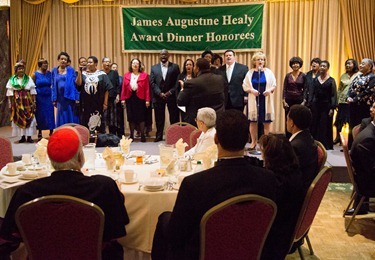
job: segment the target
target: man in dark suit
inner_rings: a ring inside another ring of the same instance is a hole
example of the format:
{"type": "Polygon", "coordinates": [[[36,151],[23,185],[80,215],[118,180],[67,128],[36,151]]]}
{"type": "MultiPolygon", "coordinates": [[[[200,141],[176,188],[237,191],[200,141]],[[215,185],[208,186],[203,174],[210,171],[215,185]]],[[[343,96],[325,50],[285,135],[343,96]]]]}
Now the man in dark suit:
{"type": "Polygon", "coordinates": [[[224,54],[224,59],[226,64],[220,68],[227,82],[228,86],[228,90],[226,104],[226,109],[235,109],[243,112],[245,103],[247,102],[247,94],[242,87],[244,78],[249,70],[247,66],[236,62],[235,53],[233,50],[227,50],[224,54]]]}
{"type": "Polygon", "coordinates": [[[152,260],[165,259],[199,259],[199,227],[202,216],[212,207],[228,199],[238,195],[247,194],[255,194],[275,200],[278,189],[277,181],[275,175],[271,172],[262,168],[254,166],[244,157],[244,147],[247,142],[249,135],[248,119],[242,113],[236,110],[228,110],[219,114],[216,123],[216,130],[215,141],[218,147],[218,161],[215,167],[195,174],[187,177],[183,181],[180,188],[174,208],[172,213],[166,212],[160,215],[154,238],[152,253],[152,260]],[[163,239],[166,239],[167,243],[163,244],[163,239]]]}
{"type": "Polygon", "coordinates": [[[196,62],[194,69],[194,72],[197,77],[192,79],[185,82],[181,82],[181,90],[177,98],[177,105],[186,107],[186,114],[184,121],[194,125],[196,125],[195,119],[197,114],[198,109],[204,107],[209,107],[213,108],[217,112],[221,112],[225,110],[224,103],[225,99],[224,92],[224,87],[225,85],[222,76],[215,74],[210,71],[210,64],[207,60],[203,58],[199,58],[196,62]]]}
{"type": "Polygon", "coordinates": [[[168,61],[169,55],[167,50],[163,49],[160,53],[160,63],[156,64],[151,67],[150,79],[150,83],[153,95],[152,100],[154,108],[156,125],[157,130],[156,135],[155,142],[159,142],[163,139],[163,135],[165,120],[165,106],[167,105],[168,108],[170,124],[174,123],[179,122],[179,113],[176,102],[175,88],[178,75],[180,74],[180,69],[178,65],[168,61]]]}
{"type": "MultiPolygon", "coordinates": [[[[350,155],[356,174],[354,177],[357,184],[359,190],[374,194],[375,197],[375,162],[374,158],[375,152],[375,101],[370,109],[370,114],[372,119],[371,123],[367,125],[367,127],[358,134],[354,140],[350,151],[350,155]]],[[[361,198],[362,194],[357,194],[354,204],[354,208],[350,209],[346,212],[346,215],[352,215],[361,198]]],[[[357,214],[367,214],[369,209],[368,204],[362,204],[361,208],[357,214]]],[[[366,198],[366,202],[368,202],[368,198],[366,198]]]]}
{"type": "Polygon", "coordinates": [[[291,144],[298,158],[301,172],[302,174],[302,179],[304,183],[303,188],[307,190],[311,183],[314,179],[318,173],[318,160],[317,147],[313,138],[310,133],[309,128],[311,121],[312,116],[310,109],[305,106],[301,105],[293,105],[290,110],[287,116],[287,131],[291,133],[292,135],[290,139],[291,144]]]}
{"type": "MultiPolygon", "coordinates": [[[[86,176],[81,171],[85,161],[80,137],[77,131],[71,127],[60,127],[54,131],[49,139],[47,147],[47,153],[54,171],[50,176],[31,181],[19,187],[15,192],[8,207],[5,217],[0,230],[1,253],[6,245],[5,241],[12,242],[13,245],[22,242],[16,222],[15,215],[18,208],[25,203],[40,197],[51,195],[66,195],[76,197],[94,203],[103,210],[105,219],[104,224],[102,255],[102,259],[123,259],[123,248],[117,241],[126,235],[125,225],[129,223],[129,218],[124,205],[124,197],[115,181],[109,177],[101,175],[86,176]]],[[[51,230],[52,233],[57,231],[51,230]]]]}

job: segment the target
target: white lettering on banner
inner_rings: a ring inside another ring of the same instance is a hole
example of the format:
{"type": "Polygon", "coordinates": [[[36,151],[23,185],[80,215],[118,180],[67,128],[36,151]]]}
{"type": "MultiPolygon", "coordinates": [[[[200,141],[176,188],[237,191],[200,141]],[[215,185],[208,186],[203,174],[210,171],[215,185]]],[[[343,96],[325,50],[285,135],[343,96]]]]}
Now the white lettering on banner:
{"type": "Polygon", "coordinates": [[[200,42],[202,41],[203,35],[183,35],[185,36],[180,35],[177,33],[175,34],[171,33],[167,33],[167,42],[200,42]]]}
{"type": "Polygon", "coordinates": [[[222,25],[226,25],[241,24],[247,24],[247,26],[251,26],[251,25],[253,21],[254,17],[250,17],[246,14],[245,13],[244,17],[232,18],[232,15],[226,15],[222,16],[222,25]]]}
{"type": "Polygon", "coordinates": [[[208,32],[210,33],[206,33],[206,42],[217,42],[224,41],[243,40],[252,40],[256,37],[255,36],[254,32],[230,34],[215,34],[215,32],[208,32]]]}
{"type": "Polygon", "coordinates": [[[208,26],[219,25],[219,19],[215,18],[216,19],[209,18],[211,19],[206,19],[201,17],[197,19],[173,19],[170,17],[169,17],[166,23],[166,26],[177,26],[183,28],[181,29],[185,29],[189,27],[190,26],[208,26]]]}
{"type": "Polygon", "coordinates": [[[155,42],[163,42],[163,33],[161,33],[158,35],[138,35],[135,33],[133,33],[131,39],[131,41],[138,41],[155,42]]]}
{"type": "Polygon", "coordinates": [[[138,26],[143,27],[141,26],[149,27],[158,26],[162,26],[162,20],[137,20],[137,18],[136,17],[132,17],[132,20],[131,25],[134,26],[138,26]]]}

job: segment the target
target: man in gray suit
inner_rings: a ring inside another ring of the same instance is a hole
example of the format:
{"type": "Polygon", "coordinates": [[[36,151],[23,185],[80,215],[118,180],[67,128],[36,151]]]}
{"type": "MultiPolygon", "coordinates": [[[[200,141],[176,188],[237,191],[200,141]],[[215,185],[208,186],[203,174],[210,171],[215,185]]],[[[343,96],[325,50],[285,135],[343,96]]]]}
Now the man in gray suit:
{"type": "Polygon", "coordinates": [[[228,85],[228,91],[226,99],[226,109],[235,109],[243,112],[244,106],[247,102],[247,93],[243,90],[242,85],[247,72],[249,70],[247,66],[236,62],[235,53],[233,50],[226,50],[224,54],[224,59],[226,64],[221,67],[220,69],[223,73],[228,85]]]}
{"type": "Polygon", "coordinates": [[[150,79],[150,83],[152,91],[152,100],[154,108],[156,125],[156,129],[157,129],[155,141],[156,142],[162,141],[165,121],[165,106],[167,105],[168,108],[170,124],[174,123],[179,122],[179,113],[176,102],[175,88],[178,75],[180,74],[180,69],[178,65],[168,61],[169,57],[169,53],[166,49],[160,50],[160,63],[156,64],[151,67],[150,79]]]}

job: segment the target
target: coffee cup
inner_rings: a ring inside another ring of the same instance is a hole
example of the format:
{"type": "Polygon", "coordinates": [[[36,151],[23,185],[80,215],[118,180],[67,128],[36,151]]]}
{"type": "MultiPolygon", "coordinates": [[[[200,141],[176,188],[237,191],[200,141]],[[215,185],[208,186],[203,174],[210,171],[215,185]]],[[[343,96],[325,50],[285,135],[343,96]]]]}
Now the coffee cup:
{"type": "Polygon", "coordinates": [[[12,163],[8,163],[7,166],[7,170],[9,175],[16,175],[17,168],[17,164],[13,162],[12,163]]]}
{"type": "Polygon", "coordinates": [[[124,174],[125,182],[133,182],[135,179],[135,174],[134,170],[128,169],[126,170],[124,170],[124,174]]]}
{"type": "Polygon", "coordinates": [[[31,154],[22,154],[22,160],[23,164],[28,165],[32,164],[31,163],[31,154]]]}

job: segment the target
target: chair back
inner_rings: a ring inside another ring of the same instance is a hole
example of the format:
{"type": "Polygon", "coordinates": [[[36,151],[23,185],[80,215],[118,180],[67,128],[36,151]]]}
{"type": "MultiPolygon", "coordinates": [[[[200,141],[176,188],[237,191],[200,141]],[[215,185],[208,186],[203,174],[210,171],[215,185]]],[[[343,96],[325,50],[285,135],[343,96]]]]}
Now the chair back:
{"type": "Polygon", "coordinates": [[[74,123],[66,123],[66,124],[59,126],[57,129],[65,127],[72,127],[77,130],[78,133],[81,139],[82,145],[86,145],[89,143],[90,139],[90,132],[88,128],[82,125],[74,123]]]}
{"type": "Polygon", "coordinates": [[[275,203],[271,200],[261,196],[250,194],[246,194],[231,198],[215,206],[206,212],[202,218],[200,224],[200,260],[233,259],[239,260],[244,259],[260,259],[261,254],[265,240],[276,215],[277,207],[275,203]]]}
{"type": "Polygon", "coordinates": [[[354,140],[356,137],[360,131],[361,124],[357,124],[359,125],[354,126],[352,130],[352,134],[354,140]]]}
{"type": "Polygon", "coordinates": [[[28,253],[29,259],[36,259],[40,260],[49,259],[101,259],[101,255],[104,223],[104,212],[95,204],[78,198],[62,195],[52,195],[35,199],[20,206],[16,212],[15,219],[20,233],[28,253]]]}
{"type": "Polygon", "coordinates": [[[299,215],[296,226],[293,238],[292,244],[297,241],[304,237],[308,232],[311,226],[327,188],[329,183],[331,179],[332,173],[331,167],[324,167],[315,178],[309,188],[307,192],[299,215]]]}
{"type": "Polygon", "coordinates": [[[327,152],[323,144],[320,142],[316,140],[315,139],[316,146],[317,144],[318,161],[318,170],[320,171],[324,166],[327,160],[327,152]]]}
{"type": "Polygon", "coordinates": [[[7,163],[12,162],[13,162],[13,156],[12,145],[10,141],[7,137],[1,136],[0,137],[0,148],[1,146],[0,153],[0,169],[4,167],[7,163]]]}
{"type": "Polygon", "coordinates": [[[350,180],[353,185],[353,190],[355,191],[357,190],[356,183],[354,179],[354,176],[355,172],[352,163],[351,158],[349,152],[348,145],[347,141],[342,133],[340,133],[340,137],[344,154],[345,159],[347,166],[348,175],[350,180]]]}
{"type": "Polygon", "coordinates": [[[75,125],[74,128],[76,129],[80,136],[81,137],[82,145],[87,145],[89,143],[90,133],[88,128],[82,125],[75,125]]]}
{"type": "MultiPolygon", "coordinates": [[[[190,133],[197,129],[196,127],[188,123],[184,122],[179,122],[169,126],[166,130],[166,144],[175,144],[181,137],[183,140],[183,142],[186,142],[189,146],[190,144],[190,133]]],[[[192,147],[188,146],[186,148],[185,146],[185,151],[190,149],[192,147]]]]}
{"type": "Polygon", "coordinates": [[[190,138],[190,145],[189,149],[190,149],[196,145],[197,144],[197,140],[201,134],[202,132],[203,131],[197,129],[195,130],[192,132],[191,131],[190,138]]]}

